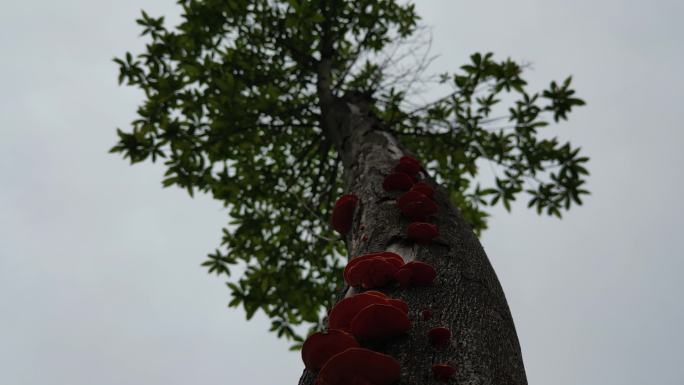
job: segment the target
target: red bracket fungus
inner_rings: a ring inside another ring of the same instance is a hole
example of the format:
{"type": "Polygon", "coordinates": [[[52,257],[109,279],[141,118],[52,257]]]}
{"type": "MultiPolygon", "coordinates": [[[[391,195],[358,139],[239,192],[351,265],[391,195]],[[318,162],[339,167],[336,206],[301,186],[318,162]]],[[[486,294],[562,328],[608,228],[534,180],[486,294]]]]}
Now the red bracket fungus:
{"type": "Polygon", "coordinates": [[[370,290],[363,293],[363,294],[376,296],[385,300],[387,304],[397,308],[397,309],[401,310],[408,315],[409,312],[409,308],[407,303],[400,299],[392,298],[381,292],[372,290],[370,290]]]}
{"type": "Polygon", "coordinates": [[[452,377],[456,370],[451,366],[447,363],[443,363],[441,364],[437,364],[433,365],[432,370],[434,378],[438,381],[442,382],[446,382],[452,377]]]}
{"type": "Polygon", "coordinates": [[[361,286],[366,289],[376,288],[384,286],[391,281],[399,268],[403,266],[404,262],[401,256],[390,252],[382,252],[363,255],[351,259],[345,268],[344,273],[344,280],[351,286],[361,286]]]}
{"type": "Polygon", "coordinates": [[[397,205],[404,215],[413,221],[423,221],[429,216],[437,212],[438,211],[438,207],[436,203],[426,195],[417,191],[410,191],[397,198],[397,205]]]}
{"type": "Polygon", "coordinates": [[[412,222],[407,229],[407,236],[411,239],[419,243],[428,243],[434,239],[439,234],[437,226],[433,224],[425,222],[412,222]]]}
{"type": "Polygon", "coordinates": [[[387,298],[389,299],[387,301],[389,305],[390,305],[397,308],[397,309],[402,310],[407,316],[409,312],[409,308],[407,303],[400,299],[387,298]]]}
{"type": "Polygon", "coordinates": [[[389,299],[391,298],[384,293],[379,291],[371,290],[369,290],[362,293],[362,294],[375,296],[384,299],[389,299]]]}
{"type": "Polygon", "coordinates": [[[442,327],[436,327],[429,330],[428,335],[428,339],[433,346],[438,347],[446,347],[449,343],[452,336],[451,332],[448,328],[442,327]]]}
{"type": "Polygon", "coordinates": [[[354,194],[345,194],[337,200],[333,209],[331,222],[334,229],[341,234],[345,234],[350,230],[354,212],[358,199],[354,194]]]}
{"type": "Polygon", "coordinates": [[[329,316],[329,327],[335,329],[350,330],[352,319],[364,308],[373,304],[380,303],[385,303],[387,299],[374,295],[365,293],[361,293],[350,297],[344,298],[331,309],[329,316]]]}
{"type": "Polygon", "coordinates": [[[302,359],[307,369],[314,371],[320,370],[327,361],[333,356],[349,348],[360,346],[352,335],[342,330],[332,329],[326,332],[318,332],[313,334],[307,338],[302,347],[302,359]]]}
{"type": "Polygon", "coordinates": [[[400,377],[401,368],[399,362],[390,356],[367,349],[363,348],[350,348],[334,356],[324,365],[319,374],[318,381],[320,385],[390,385],[396,383],[400,377]]]}
{"type": "Polygon", "coordinates": [[[404,156],[400,158],[399,163],[395,166],[394,171],[399,172],[403,172],[409,175],[413,176],[419,173],[422,169],[420,162],[416,159],[412,157],[408,156],[404,156]]]}
{"type": "Polygon", "coordinates": [[[419,286],[423,286],[431,284],[436,277],[436,271],[432,266],[426,263],[418,261],[410,261],[403,266],[396,272],[394,277],[402,287],[419,286]]]}
{"type": "Polygon", "coordinates": [[[386,285],[393,280],[395,273],[399,270],[396,266],[380,258],[372,258],[357,263],[353,268],[348,271],[347,275],[350,286],[360,286],[366,289],[378,288],[386,285]]]}
{"type": "Polygon", "coordinates": [[[365,260],[375,258],[379,258],[399,267],[403,266],[404,262],[402,257],[395,253],[386,251],[384,252],[379,252],[371,253],[353,257],[351,259],[346,266],[345,271],[352,268],[357,264],[365,260]]]}
{"type": "Polygon", "coordinates": [[[410,191],[416,191],[421,193],[425,195],[429,198],[433,198],[434,194],[434,190],[431,186],[424,182],[417,182],[411,187],[410,191]]]}
{"type": "Polygon", "coordinates": [[[404,191],[408,190],[412,187],[414,183],[413,178],[409,175],[403,172],[393,172],[384,178],[382,187],[386,191],[392,191],[397,190],[404,191]]]}
{"type": "Polygon", "coordinates": [[[408,305],[403,301],[399,299],[394,299],[387,296],[383,293],[375,291],[369,291],[345,298],[336,304],[331,310],[328,317],[329,327],[332,329],[341,329],[350,332],[353,319],[365,308],[375,304],[389,305],[399,310],[407,316],[408,312],[408,305]]]}
{"type": "Polygon", "coordinates": [[[379,292],[370,291],[348,297],[343,299],[332,308],[329,314],[329,327],[332,329],[341,329],[347,331],[351,330],[351,323],[353,318],[364,308],[373,304],[388,304],[388,297],[379,292]]]}
{"type": "Polygon", "coordinates": [[[373,304],[362,309],[353,319],[351,323],[351,331],[354,336],[361,339],[378,340],[387,339],[407,331],[411,325],[407,315],[403,310],[389,304],[373,304]]]}

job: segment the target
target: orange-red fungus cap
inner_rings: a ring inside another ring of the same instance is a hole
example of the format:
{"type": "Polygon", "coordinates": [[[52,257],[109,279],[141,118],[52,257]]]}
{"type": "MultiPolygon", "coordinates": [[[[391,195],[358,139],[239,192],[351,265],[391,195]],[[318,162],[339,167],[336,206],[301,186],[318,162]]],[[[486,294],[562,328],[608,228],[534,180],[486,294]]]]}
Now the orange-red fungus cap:
{"type": "Polygon", "coordinates": [[[414,221],[422,221],[428,216],[438,212],[438,206],[431,198],[420,191],[415,190],[411,190],[398,197],[396,203],[402,213],[414,221]]]}
{"type": "Polygon", "coordinates": [[[362,260],[361,262],[354,265],[347,273],[349,286],[360,286],[366,289],[379,288],[384,286],[394,279],[394,276],[398,269],[398,267],[378,257],[362,260]]]}
{"type": "Polygon", "coordinates": [[[350,260],[344,270],[343,276],[346,282],[353,286],[357,286],[361,284],[360,282],[356,282],[352,283],[350,279],[349,274],[357,265],[365,261],[373,259],[378,259],[386,262],[398,268],[403,267],[404,262],[402,257],[395,253],[389,252],[378,252],[354,257],[350,260]]]}
{"type": "Polygon", "coordinates": [[[386,304],[387,298],[380,297],[375,294],[362,293],[350,297],[344,298],[331,309],[329,316],[329,327],[332,329],[350,330],[352,319],[364,308],[373,304],[386,304]]]}
{"type": "Polygon", "coordinates": [[[384,293],[379,291],[369,290],[364,292],[363,293],[363,294],[376,296],[384,299],[388,299],[389,297],[384,293]]]}
{"type": "Polygon", "coordinates": [[[345,234],[350,230],[354,212],[358,199],[354,194],[345,194],[337,200],[333,209],[331,222],[334,229],[341,234],[345,234]]]}
{"type": "Polygon", "coordinates": [[[344,280],[351,286],[360,286],[366,289],[376,288],[384,286],[393,279],[396,272],[404,263],[403,258],[397,254],[390,252],[383,252],[379,253],[375,253],[359,256],[352,259],[345,268],[344,273],[344,280]]]}
{"type": "Polygon", "coordinates": [[[390,356],[367,349],[363,348],[350,348],[334,356],[324,365],[319,374],[319,380],[322,385],[390,385],[396,383],[400,377],[401,368],[399,362],[390,356]]]}
{"type": "Polygon", "coordinates": [[[451,366],[447,363],[443,363],[441,364],[437,364],[433,365],[432,370],[434,378],[438,381],[446,382],[452,377],[456,370],[451,366]]]}
{"type": "Polygon", "coordinates": [[[444,347],[448,345],[452,336],[451,332],[448,328],[442,327],[436,327],[429,330],[428,334],[428,338],[430,342],[433,346],[440,347],[444,347]]]}
{"type": "Polygon", "coordinates": [[[320,370],[327,361],[333,356],[349,348],[360,346],[352,335],[344,331],[335,329],[332,329],[326,332],[318,332],[313,334],[307,338],[302,347],[302,359],[307,369],[314,371],[320,370]]]}
{"type": "Polygon", "coordinates": [[[424,222],[412,222],[407,229],[407,236],[411,239],[417,242],[422,243],[427,243],[433,240],[439,234],[437,226],[433,224],[424,222]]]}
{"type": "Polygon", "coordinates": [[[411,191],[417,191],[424,194],[425,195],[431,199],[434,195],[434,190],[431,186],[424,182],[417,182],[411,187],[411,191]]]}
{"type": "Polygon", "coordinates": [[[396,204],[399,208],[415,201],[426,200],[431,200],[426,195],[419,191],[409,191],[397,197],[396,204]]]}
{"type": "Polygon", "coordinates": [[[373,304],[362,309],[354,318],[351,323],[351,328],[352,334],[358,338],[378,340],[392,337],[407,331],[410,327],[410,322],[406,313],[397,307],[387,304],[373,304]]]}
{"type": "Polygon", "coordinates": [[[419,200],[407,203],[406,205],[400,207],[401,213],[408,218],[413,221],[424,221],[429,216],[436,213],[438,211],[438,207],[436,203],[429,199],[424,200],[419,200]]]}
{"type": "Polygon", "coordinates": [[[389,297],[385,294],[381,292],[377,291],[370,290],[363,293],[363,294],[372,295],[385,299],[387,304],[395,307],[401,310],[408,315],[409,309],[408,304],[402,300],[389,297]]]}
{"type": "Polygon", "coordinates": [[[400,266],[404,264],[403,258],[399,255],[395,253],[386,251],[384,252],[378,252],[357,256],[353,257],[349,262],[347,267],[353,267],[353,265],[360,262],[365,259],[379,257],[395,265],[400,266]]]}
{"type": "Polygon", "coordinates": [[[436,272],[432,266],[426,263],[418,261],[410,261],[395,273],[395,278],[402,287],[417,286],[423,286],[431,284],[436,277],[436,272]]]}
{"type": "Polygon", "coordinates": [[[402,300],[398,299],[391,298],[387,300],[388,304],[401,310],[408,315],[409,309],[408,304],[402,300]]]}
{"type": "Polygon", "coordinates": [[[393,172],[384,178],[383,183],[383,189],[386,191],[392,191],[396,190],[405,191],[410,189],[413,185],[413,178],[409,175],[403,172],[393,172]]]}
{"type": "Polygon", "coordinates": [[[418,160],[412,157],[408,156],[403,156],[399,161],[399,163],[395,166],[394,171],[399,172],[403,172],[412,176],[417,174],[422,170],[422,166],[418,160]]]}

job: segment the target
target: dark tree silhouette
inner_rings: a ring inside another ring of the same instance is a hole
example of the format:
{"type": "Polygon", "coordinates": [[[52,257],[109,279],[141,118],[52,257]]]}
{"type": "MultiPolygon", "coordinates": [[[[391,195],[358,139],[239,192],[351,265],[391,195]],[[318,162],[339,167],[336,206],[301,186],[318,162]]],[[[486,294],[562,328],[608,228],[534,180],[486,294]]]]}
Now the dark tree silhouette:
{"type": "MultiPolygon", "coordinates": [[[[162,160],[167,170],[162,184],[210,194],[228,207],[231,222],[223,231],[223,244],[203,263],[211,272],[229,277],[232,265],[243,264],[244,275],[228,279],[232,306],[243,306],[249,319],[259,309],[272,319],[272,331],[301,345],[302,340],[293,327],[306,322],[316,329],[325,329],[325,312],[338,300],[359,290],[345,286],[341,271],[348,257],[379,251],[394,251],[407,261],[418,260],[431,264],[439,274],[431,286],[411,288],[388,285],[383,291],[408,303],[412,327],[407,334],[370,347],[393,356],[402,365],[400,384],[425,385],[433,382],[430,366],[445,361],[455,366],[458,384],[526,384],[526,380],[514,325],[501,287],[475,234],[486,228],[486,207],[501,204],[507,209],[521,193],[537,211],[561,217],[561,212],[581,202],[587,159],[569,144],[537,134],[552,120],[558,122],[583,101],[575,97],[568,78],[538,92],[527,90],[522,66],[511,60],[495,60],[492,54],[475,54],[456,73],[439,75],[437,83],[449,88],[444,97],[417,107],[410,91],[427,59],[406,70],[394,64],[415,55],[414,46],[401,46],[417,35],[419,19],[412,4],[388,0],[181,0],[183,22],[173,28],[144,12],[138,21],[149,41],[144,52],[115,59],[120,67],[119,81],[142,89],[146,97],[130,130],[118,130],[119,142],[111,149],[134,162],[162,160]],[[383,180],[405,154],[419,159],[424,166],[423,181],[437,189],[433,198],[439,210],[429,221],[439,227],[439,237],[424,245],[406,237],[408,221],[394,205],[398,193],[382,189],[383,180]],[[341,238],[330,228],[330,215],[337,197],[350,192],[358,198],[350,230],[341,238]],[[427,343],[427,331],[434,326],[448,326],[454,337],[445,349],[435,349],[427,343]],[[493,177],[483,177],[477,173],[483,160],[492,166],[493,177]],[[427,321],[420,316],[426,308],[434,315],[427,321]]],[[[314,375],[306,371],[300,384],[314,384],[314,375]]]]}

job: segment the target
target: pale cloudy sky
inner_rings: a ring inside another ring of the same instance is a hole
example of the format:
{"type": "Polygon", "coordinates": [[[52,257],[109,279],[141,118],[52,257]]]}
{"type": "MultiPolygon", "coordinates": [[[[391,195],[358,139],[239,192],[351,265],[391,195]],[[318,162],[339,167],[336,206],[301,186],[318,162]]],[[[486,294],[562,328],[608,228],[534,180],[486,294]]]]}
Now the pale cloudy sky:
{"type": "MultiPolygon", "coordinates": [[[[4,1],[0,11],[0,335],[0,385],[68,385],[295,384],[302,369],[298,354],[287,351],[287,344],[266,332],[267,322],[261,316],[247,323],[242,312],[225,309],[228,292],[221,280],[206,274],[199,262],[219,243],[221,227],[228,219],[219,204],[201,196],[192,200],[180,190],[160,189],[161,167],[148,164],[132,167],[106,150],[115,142],[114,128],[127,126],[141,97],[136,91],[116,86],[116,68],[110,58],[142,46],[134,20],[142,7],[154,15],[177,15],[175,1],[4,1]]],[[[441,55],[433,67],[436,72],[456,69],[473,51],[490,51],[534,64],[528,78],[535,87],[573,73],[577,89],[589,104],[555,131],[559,136],[580,145],[591,158],[590,198],[561,221],[537,216],[519,205],[511,215],[497,210],[482,241],[500,277],[515,317],[530,384],[582,385],[683,384],[684,306],[680,298],[684,256],[682,244],[682,119],[684,3],[680,1],[556,0],[429,0],[417,5],[427,24],[434,26],[434,53],[441,55]]]]}

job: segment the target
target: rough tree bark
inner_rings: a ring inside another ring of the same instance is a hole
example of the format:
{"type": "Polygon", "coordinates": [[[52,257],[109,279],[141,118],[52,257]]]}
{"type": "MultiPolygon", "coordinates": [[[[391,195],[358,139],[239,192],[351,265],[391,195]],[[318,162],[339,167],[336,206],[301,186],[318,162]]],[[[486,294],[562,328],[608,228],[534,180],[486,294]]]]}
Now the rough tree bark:
{"type": "MultiPolygon", "coordinates": [[[[512,318],[501,286],[481,245],[456,208],[450,203],[445,190],[440,188],[427,175],[427,179],[436,189],[435,200],[440,210],[432,222],[439,226],[440,236],[428,245],[418,245],[406,239],[405,230],[409,223],[395,206],[395,199],[399,194],[382,191],[382,181],[402,156],[409,154],[398,141],[370,112],[370,100],[358,96],[334,97],[328,87],[328,71],[323,60],[319,74],[318,90],[322,117],[321,123],[325,137],[337,150],[341,157],[345,172],[345,192],[355,194],[360,200],[355,212],[352,228],[345,239],[349,257],[377,251],[392,251],[402,256],[406,261],[419,260],[431,264],[439,274],[432,286],[403,289],[398,287],[385,290],[390,296],[403,299],[409,305],[412,324],[410,332],[373,349],[395,357],[402,365],[401,385],[419,385],[438,384],[432,377],[431,366],[437,363],[449,362],[458,370],[452,383],[473,385],[506,384],[522,385],[527,383],[518,340],[512,318]],[[446,349],[436,349],[428,344],[427,333],[429,329],[438,326],[448,327],[453,333],[452,343],[446,349]],[[421,316],[422,310],[430,308],[434,314],[431,320],[424,321],[421,316]]],[[[305,370],[300,380],[299,385],[314,385],[315,374],[305,370]]],[[[340,297],[352,295],[354,288],[346,288],[340,297]]]]}

